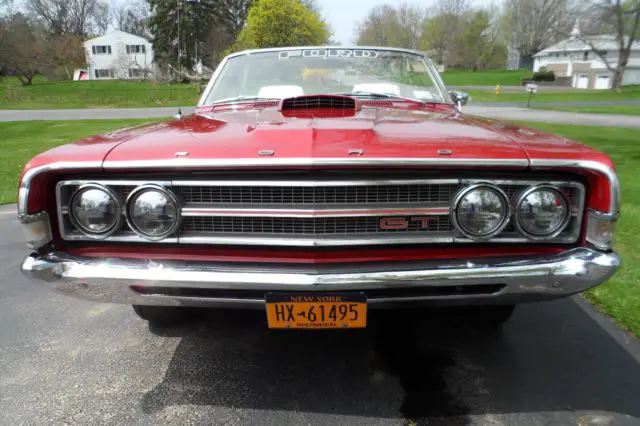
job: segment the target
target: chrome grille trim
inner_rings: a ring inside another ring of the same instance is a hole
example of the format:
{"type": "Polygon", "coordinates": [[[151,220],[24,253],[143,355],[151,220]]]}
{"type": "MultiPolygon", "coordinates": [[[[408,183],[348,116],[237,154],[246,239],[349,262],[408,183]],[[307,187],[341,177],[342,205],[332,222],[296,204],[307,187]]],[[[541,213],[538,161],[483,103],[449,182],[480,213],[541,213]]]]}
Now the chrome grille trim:
{"type": "MultiPolygon", "coordinates": [[[[179,232],[160,243],[295,246],[311,247],[318,246],[448,243],[480,243],[457,234],[451,223],[450,202],[461,188],[480,182],[496,184],[503,189],[511,200],[526,188],[543,183],[557,186],[567,195],[572,208],[572,217],[569,227],[557,237],[543,242],[568,244],[576,242],[582,227],[585,198],[585,186],[579,182],[562,180],[490,179],[394,179],[341,181],[329,180],[214,180],[159,180],[117,179],[102,180],[62,180],[56,187],[59,227],[62,239],[69,241],[88,241],[87,237],[69,227],[67,202],[74,187],[91,182],[111,186],[124,200],[129,192],[137,186],[150,183],[158,184],[173,190],[183,203],[182,213],[183,219],[179,232]],[[287,188],[312,194],[311,202],[285,203],[285,199],[266,199],[271,202],[264,203],[262,196],[247,196],[244,203],[201,203],[189,198],[185,188],[224,188],[228,191],[244,191],[249,184],[252,188],[287,188]],[[316,195],[328,188],[347,193],[354,189],[394,195],[381,199],[357,199],[339,196],[339,203],[316,202],[316,195]],[[391,217],[424,220],[429,217],[424,229],[413,223],[402,229],[381,229],[380,220],[391,217]],[[428,195],[416,202],[396,202],[398,193],[408,194],[420,189],[428,195]]],[[[511,221],[503,232],[488,241],[494,243],[534,243],[518,234],[511,221]]],[[[110,242],[149,243],[124,226],[118,233],[104,240],[110,242]]]]}

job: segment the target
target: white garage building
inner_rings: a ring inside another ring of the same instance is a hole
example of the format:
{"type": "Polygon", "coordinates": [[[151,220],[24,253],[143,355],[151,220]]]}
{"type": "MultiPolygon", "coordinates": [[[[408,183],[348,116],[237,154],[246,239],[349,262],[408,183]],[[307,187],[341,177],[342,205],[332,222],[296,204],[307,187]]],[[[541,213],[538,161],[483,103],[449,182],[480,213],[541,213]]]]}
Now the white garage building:
{"type": "MultiPolygon", "coordinates": [[[[590,45],[577,37],[574,32],[574,36],[551,46],[534,55],[534,73],[543,67],[555,72],[556,76],[565,77],[571,77],[571,83],[573,87],[583,89],[610,89],[613,81],[613,75],[608,69],[603,59],[593,51],[590,45]]],[[[618,47],[614,36],[609,35],[593,36],[588,39],[597,49],[610,65],[615,66],[618,60],[618,47]]],[[[636,41],[632,46],[632,50],[622,83],[624,85],[640,84],[640,42],[636,41]]]]}
{"type": "Polygon", "coordinates": [[[84,42],[87,58],[89,79],[93,80],[100,79],[140,79],[149,77],[155,70],[154,59],[152,44],[144,38],[122,31],[115,31],[84,42]]]}

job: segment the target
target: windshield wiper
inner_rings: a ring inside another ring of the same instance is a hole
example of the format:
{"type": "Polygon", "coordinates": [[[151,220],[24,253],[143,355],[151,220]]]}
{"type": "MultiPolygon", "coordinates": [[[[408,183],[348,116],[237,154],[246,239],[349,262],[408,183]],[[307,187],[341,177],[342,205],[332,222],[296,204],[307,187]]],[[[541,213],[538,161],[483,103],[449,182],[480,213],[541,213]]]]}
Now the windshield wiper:
{"type": "Polygon", "coordinates": [[[252,96],[238,96],[234,97],[218,100],[209,105],[214,105],[224,103],[244,102],[247,101],[279,101],[279,98],[266,97],[252,96]]]}

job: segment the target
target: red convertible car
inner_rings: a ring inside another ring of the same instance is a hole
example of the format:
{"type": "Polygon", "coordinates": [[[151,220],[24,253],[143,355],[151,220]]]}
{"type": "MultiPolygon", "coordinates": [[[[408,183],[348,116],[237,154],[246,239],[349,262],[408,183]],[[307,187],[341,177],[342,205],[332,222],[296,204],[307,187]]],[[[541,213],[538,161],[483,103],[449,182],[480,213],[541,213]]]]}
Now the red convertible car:
{"type": "Polygon", "coordinates": [[[95,301],[131,304],[139,317],[160,324],[172,323],[193,307],[259,308],[265,311],[269,328],[365,328],[369,308],[476,305],[477,321],[496,325],[508,319],[517,303],[566,297],[605,282],[620,267],[620,259],[612,250],[612,238],[619,211],[619,183],[610,157],[571,140],[536,130],[462,114],[463,94],[447,91],[431,61],[420,52],[388,48],[297,47],[246,51],[228,56],[215,71],[193,115],[96,136],[50,150],[33,158],[22,172],[18,200],[19,215],[31,254],[23,261],[22,272],[33,281],[64,294],[95,301]]]}

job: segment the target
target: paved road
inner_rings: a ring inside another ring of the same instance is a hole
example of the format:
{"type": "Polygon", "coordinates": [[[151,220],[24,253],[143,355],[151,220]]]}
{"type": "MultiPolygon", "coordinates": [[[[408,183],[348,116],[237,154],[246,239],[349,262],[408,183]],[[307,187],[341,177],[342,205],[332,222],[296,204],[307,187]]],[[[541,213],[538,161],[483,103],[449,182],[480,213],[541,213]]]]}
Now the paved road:
{"type": "MultiPolygon", "coordinates": [[[[463,108],[466,113],[504,120],[522,120],[542,122],[605,126],[640,128],[640,121],[637,116],[612,115],[604,114],[590,114],[567,112],[535,110],[523,108],[469,105],[463,108]]],[[[83,109],[61,110],[0,110],[0,121],[60,120],[120,119],[135,118],[159,118],[172,116],[177,112],[177,108],[128,108],[123,109],[83,109]]],[[[193,107],[184,107],[181,111],[185,114],[193,113],[193,107]]]]}
{"type": "Polygon", "coordinates": [[[590,126],[604,126],[617,127],[640,128],[640,120],[639,116],[603,114],[593,114],[558,111],[550,111],[521,108],[507,107],[489,107],[468,105],[462,110],[468,114],[476,115],[506,121],[526,121],[550,123],[583,125],[590,126]]]}
{"type": "Polygon", "coordinates": [[[586,305],[570,299],[522,306],[501,333],[482,332],[442,316],[406,314],[395,317],[390,313],[374,315],[366,332],[267,332],[262,312],[216,312],[188,326],[153,333],[125,306],[89,303],[53,294],[25,281],[16,267],[26,253],[12,208],[0,211],[0,341],[0,424],[260,424],[403,425],[410,419],[420,424],[465,425],[627,425],[640,424],[640,350],[635,342],[586,305]]]}

